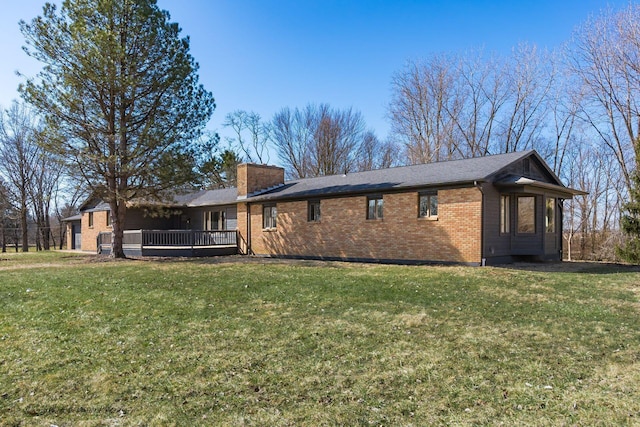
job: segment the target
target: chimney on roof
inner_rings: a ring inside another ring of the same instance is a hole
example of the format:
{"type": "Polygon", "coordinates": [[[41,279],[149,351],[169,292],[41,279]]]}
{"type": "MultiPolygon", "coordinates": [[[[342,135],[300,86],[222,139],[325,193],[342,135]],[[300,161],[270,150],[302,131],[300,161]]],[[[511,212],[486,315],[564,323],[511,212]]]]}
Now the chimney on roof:
{"type": "Polygon", "coordinates": [[[277,187],[284,184],[284,168],[273,166],[250,163],[245,163],[237,165],[237,186],[238,198],[242,199],[266,190],[277,187]]]}

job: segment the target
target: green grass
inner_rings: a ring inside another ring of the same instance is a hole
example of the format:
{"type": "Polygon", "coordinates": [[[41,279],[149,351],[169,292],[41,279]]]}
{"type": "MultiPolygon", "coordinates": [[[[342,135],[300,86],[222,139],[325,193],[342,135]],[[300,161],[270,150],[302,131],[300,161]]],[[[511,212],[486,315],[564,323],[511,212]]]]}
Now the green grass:
{"type": "Polygon", "coordinates": [[[597,265],[582,272],[544,272],[498,268],[384,266],[331,263],[258,261],[223,263],[213,260],[96,262],[95,258],[61,253],[42,254],[0,254],[0,425],[68,426],[153,425],[309,425],[632,425],[640,423],[640,274],[631,270],[597,265]]]}

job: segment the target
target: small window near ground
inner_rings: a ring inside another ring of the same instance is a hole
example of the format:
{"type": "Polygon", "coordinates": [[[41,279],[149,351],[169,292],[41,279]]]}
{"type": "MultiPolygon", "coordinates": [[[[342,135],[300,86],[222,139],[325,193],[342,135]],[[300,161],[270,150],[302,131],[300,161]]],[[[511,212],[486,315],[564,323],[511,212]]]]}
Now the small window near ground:
{"type": "Polygon", "coordinates": [[[510,232],[510,196],[506,195],[502,195],[500,198],[500,233],[505,234],[511,233],[510,232]]]}
{"type": "Polygon", "coordinates": [[[546,198],[546,212],[545,225],[547,233],[556,233],[555,224],[555,207],[556,203],[555,198],[546,198]]]}
{"type": "Polygon", "coordinates": [[[309,201],[308,204],[308,221],[311,222],[320,222],[321,214],[320,205],[320,201],[309,201]]]}
{"type": "Polygon", "coordinates": [[[367,219],[383,219],[383,200],[382,196],[369,196],[368,199],[367,219]]]}
{"type": "Polygon", "coordinates": [[[521,234],[535,234],[535,196],[523,196],[518,198],[517,209],[518,216],[517,221],[517,231],[521,234]]]}
{"type": "Polygon", "coordinates": [[[438,197],[437,192],[431,192],[429,193],[423,193],[419,195],[419,218],[437,218],[438,212],[438,197]]]}
{"type": "Polygon", "coordinates": [[[94,214],[93,212],[89,212],[88,215],[88,225],[91,229],[94,225],[94,214]]]}
{"type": "Polygon", "coordinates": [[[276,227],[277,210],[276,206],[263,206],[263,229],[275,229],[276,227]]]}

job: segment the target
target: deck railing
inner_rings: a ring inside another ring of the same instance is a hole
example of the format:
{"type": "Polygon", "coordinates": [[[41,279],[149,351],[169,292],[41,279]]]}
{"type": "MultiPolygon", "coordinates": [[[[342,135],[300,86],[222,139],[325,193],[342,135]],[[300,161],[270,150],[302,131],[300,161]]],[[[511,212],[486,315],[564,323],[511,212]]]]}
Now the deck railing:
{"type": "Polygon", "coordinates": [[[189,246],[197,247],[208,246],[224,246],[237,245],[237,234],[235,230],[213,231],[187,230],[141,230],[142,240],[142,246],[147,247],[151,246],[156,247],[161,246],[178,247],[189,246]]]}
{"type": "MultiPolygon", "coordinates": [[[[230,246],[237,246],[237,230],[231,230],[207,231],[199,230],[125,230],[123,237],[123,247],[140,249],[149,248],[165,248],[169,249],[176,248],[196,248],[230,246]]],[[[101,252],[105,249],[111,247],[112,241],[112,232],[100,232],[97,238],[98,251],[101,252]]]]}

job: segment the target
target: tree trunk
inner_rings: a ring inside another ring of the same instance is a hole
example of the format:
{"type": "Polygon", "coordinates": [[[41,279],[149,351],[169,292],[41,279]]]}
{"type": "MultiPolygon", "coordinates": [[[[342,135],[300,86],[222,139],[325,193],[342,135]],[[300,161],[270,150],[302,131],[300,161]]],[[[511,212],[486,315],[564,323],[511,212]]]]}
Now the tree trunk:
{"type": "Polygon", "coordinates": [[[126,258],[123,248],[123,241],[126,212],[126,206],[124,202],[120,201],[121,202],[111,202],[110,205],[111,211],[110,211],[112,226],[112,245],[110,257],[113,258],[126,258]]]}
{"type": "Polygon", "coordinates": [[[51,227],[49,217],[47,213],[43,218],[43,228],[40,230],[42,231],[43,247],[44,250],[47,251],[51,249],[51,227]]]}
{"type": "Polygon", "coordinates": [[[22,237],[22,252],[29,252],[28,231],[27,208],[25,199],[23,198],[20,215],[21,219],[22,237]]]}

